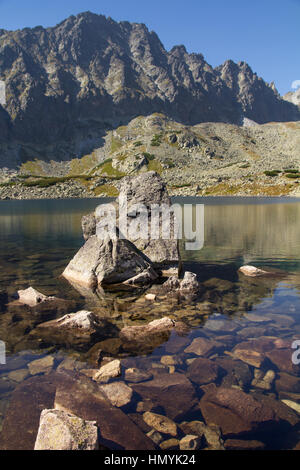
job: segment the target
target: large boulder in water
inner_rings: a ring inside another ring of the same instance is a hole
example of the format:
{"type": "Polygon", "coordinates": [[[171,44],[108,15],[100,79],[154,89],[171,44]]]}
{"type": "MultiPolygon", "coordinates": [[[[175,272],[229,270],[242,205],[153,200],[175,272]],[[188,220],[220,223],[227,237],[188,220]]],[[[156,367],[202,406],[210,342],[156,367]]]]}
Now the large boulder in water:
{"type": "MultiPolygon", "coordinates": [[[[170,239],[163,239],[161,231],[155,239],[151,239],[150,221],[150,217],[153,213],[150,208],[154,205],[161,207],[170,208],[172,204],[166,186],[159,175],[156,172],[152,171],[133,177],[124,177],[120,185],[120,192],[117,200],[115,206],[119,213],[117,223],[119,227],[121,213],[123,214],[128,226],[140,215],[136,205],[143,205],[148,211],[148,232],[147,236],[143,236],[138,233],[127,233],[126,237],[154,263],[161,265],[177,264],[180,260],[178,241],[174,233],[176,226],[176,219],[175,215],[171,213],[170,218],[165,219],[167,224],[170,219],[170,239]]],[[[83,235],[86,241],[96,233],[97,225],[100,220],[96,214],[90,214],[82,218],[82,223],[83,235]]],[[[162,220],[161,222],[160,232],[162,228],[162,220]]]]}
{"type": "Polygon", "coordinates": [[[136,248],[132,243],[127,240],[117,238],[113,239],[107,238],[103,240],[94,235],[88,239],[84,246],[82,247],[71,261],[63,273],[64,277],[74,283],[90,288],[94,288],[102,284],[116,284],[125,282],[141,274],[147,274],[146,278],[156,279],[157,275],[153,269],[150,261],[141,253],[136,248]]]}

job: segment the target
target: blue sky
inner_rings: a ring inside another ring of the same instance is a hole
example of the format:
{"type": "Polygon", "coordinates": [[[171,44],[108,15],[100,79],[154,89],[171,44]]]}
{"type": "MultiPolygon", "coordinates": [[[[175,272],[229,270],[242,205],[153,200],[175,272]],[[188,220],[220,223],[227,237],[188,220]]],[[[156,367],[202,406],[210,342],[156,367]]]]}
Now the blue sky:
{"type": "Polygon", "coordinates": [[[300,79],[300,0],[216,0],[212,1],[206,0],[125,0],[43,0],[0,0],[0,28],[11,30],[39,25],[52,26],[69,16],[87,10],[109,16],[118,21],[123,20],[145,23],[150,30],[156,31],[167,50],[177,44],[184,44],[189,52],[202,52],[209,63],[214,66],[219,65],[229,58],[235,61],[243,60],[249,63],[253,70],[269,82],[273,80],[281,94],[290,90],[292,82],[300,79]]]}

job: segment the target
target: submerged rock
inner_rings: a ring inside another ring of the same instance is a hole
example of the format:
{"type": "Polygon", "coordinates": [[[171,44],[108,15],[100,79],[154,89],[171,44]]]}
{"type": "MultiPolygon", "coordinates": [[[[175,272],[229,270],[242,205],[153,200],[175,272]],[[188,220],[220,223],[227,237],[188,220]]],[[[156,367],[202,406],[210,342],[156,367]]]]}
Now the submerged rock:
{"type": "Polygon", "coordinates": [[[259,441],[255,440],[248,440],[230,439],[226,440],[224,445],[226,450],[262,450],[265,448],[265,444],[259,441]]]}
{"type": "Polygon", "coordinates": [[[172,276],[164,283],[162,287],[165,291],[170,292],[179,292],[185,294],[197,294],[200,288],[200,284],[198,283],[196,274],[188,271],[184,273],[184,277],[181,279],[177,276],[172,276]]]}
{"type": "Polygon", "coordinates": [[[199,385],[207,384],[213,382],[218,378],[220,371],[220,367],[214,362],[208,359],[204,358],[197,358],[191,364],[188,369],[187,375],[191,381],[199,385]]]}
{"type": "Polygon", "coordinates": [[[133,390],[142,396],[143,400],[150,399],[154,405],[161,406],[165,409],[166,414],[169,418],[174,419],[188,412],[193,407],[196,402],[196,397],[194,388],[185,375],[179,373],[167,374],[163,372],[158,375],[157,377],[150,381],[132,385],[133,390]]]}
{"type": "Polygon", "coordinates": [[[198,436],[192,435],[187,435],[181,439],[179,443],[180,450],[189,450],[187,451],[199,450],[201,445],[201,440],[198,436]]]}
{"type": "Polygon", "coordinates": [[[29,289],[23,290],[19,290],[18,293],[18,297],[19,295],[18,301],[23,304],[27,305],[30,307],[34,307],[43,302],[47,301],[51,301],[55,300],[55,297],[48,297],[31,287],[27,288],[29,289]]]}
{"type": "Polygon", "coordinates": [[[132,389],[123,382],[113,382],[113,383],[100,386],[100,388],[104,393],[113,405],[119,407],[125,406],[131,402],[133,392],[132,389]]]}
{"type": "Polygon", "coordinates": [[[43,373],[47,374],[47,373],[51,372],[52,369],[54,364],[54,358],[51,356],[46,356],[46,357],[39,359],[36,360],[28,364],[28,368],[30,372],[31,375],[37,375],[43,373]]]}
{"type": "Polygon", "coordinates": [[[83,310],[76,313],[68,314],[59,319],[55,320],[39,325],[40,328],[54,328],[70,330],[77,330],[81,332],[86,333],[92,334],[101,326],[98,317],[91,312],[83,310]]]}
{"type": "Polygon", "coordinates": [[[41,414],[39,429],[34,449],[37,450],[98,450],[99,446],[98,441],[98,430],[95,421],[87,421],[59,410],[51,409],[53,410],[43,410],[41,414]]]}
{"type": "Polygon", "coordinates": [[[139,352],[148,350],[150,351],[164,342],[168,340],[172,330],[176,323],[168,317],[163,318],[158,320],[155,320],[146,325],[136,326],[128,326],[123,328],[120,333],[120,337],[124,350],[133,351],[139,351],[139,352]]]}
{"type": "Polygon", "coordinates": [[[243,274],[250,277],[257,277],[272,274],[268,272],[250,265],[246,265],[239,268],[239,271],[243,274]]]}
{"type": "Polygon", "coordinates": [[[89,311],[82,310],[78,312],[65,315],[63,317],[40,324],[28,335],[33,338],[43,338],[45,341],[74,347],[80,349],[86,349],[90,347],[92,343],[105,338],[111,333],[115,327],[105,319],[101,319],[96,315],[89,311]]]}
{"type": "Polygon", "coordinates": [[[183,351],[186,353],[190,353],[195,354],[199,356],[208,356],[210,355],[218,349],[221,345],[221,344],[213,340],[210,340],[203,337],[199,337],[194,339],[190,345],[183,351]]]}
{"type": "Polygon", "coordinates": [[[159,432],[163,433],[164,434],[168,434],[174,437],[178,436],[177,435],[177,426],[175,422],[165,416],[150,412],[146,412],[143,414],[143,418],[147,425],[159,432]]]}
{"type": "Polygon", "coordinates": [[[121,375],[121,365],[120,361],[116,359],[101,367],[99,371],[98,371],[93,375],[93,379],[98,382],[105,382],[112,378],[115,378],[121,375]]]}
{"type": "Polygon", "coordinates": [[[205,420],[207,424],[216,424],[220,427],[224,436],[233,436],[258,431],[264,431],[272,429],[277,422],[279,421],[271,407],[266,403],[262,404],[250,395],[236,389],[220,387],[206,393],[200,401],[200,408],[205,420]]]}
{"type": "Polygon", "coordinates": [[[126,240],[116,238],[115,240],[108,238],[104,240],[100,239],[95,235],[88,239],[84,246],[80,249],[63,273],[64,277],[73,282],[90,288],[94,288],[102,284],[114,284],[121,283],[142,274],[148,275],[153,279],[157,278],[157,275],[153,269],[150,261],[145,258],[136,248],[133,244],[126,240]]]}
{"type": "Polygon", "coordinates": [[[90,421],[96,421],[99,431],[99,443],[109,449],[114,450],[154,450],[154,444],[124,412],[119,408],[114,407],[107,398],[105,394],[100,390],[97,384],[92,389],[87,378],[86,384],[73,380],[68,385],[62,384],[57,388],[55,398],[55,409],[62,410],[80,417],[85,420],[90,421]]]}

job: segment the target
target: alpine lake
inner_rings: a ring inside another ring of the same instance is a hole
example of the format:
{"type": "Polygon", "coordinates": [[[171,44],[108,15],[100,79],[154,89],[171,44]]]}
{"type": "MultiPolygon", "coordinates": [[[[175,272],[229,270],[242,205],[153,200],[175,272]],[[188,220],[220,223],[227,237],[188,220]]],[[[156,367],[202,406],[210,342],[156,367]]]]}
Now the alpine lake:
{"type": "MultiPolygon", "coordinates": [[[[95,292],[74,289],[60,274],[83,243],[80,217],[94,210],[104,199],[11,201],[0,201],[0,291],[7,292],[9,304],[0,311],[0,339],[6,350],[6,364],[0,364],[0,433],[3,429],[6,414],[13,403],[15,391],[33,376],[42,378],[56,370],[68,369],[85,370],[99,368],[95,363],[96,345],[69,341],[57,343],[48,338],[40,338],[31,334],[38,324],[82,309],[91,311],[100,317],[105,325],[103,337],[98,346],[104,358],[117,358],[121,360],[122,376],[111,381],[122,381],[135,389],[131,401],[121,409],[146,433],[152,430],[143,420],[144,411],[150,411],[170,417],[177,425],[177,436],[162,433],[161,440],[156,436],[157,446],[173,437],[172,448],[178,448],[176,441],[193,430],[187,423],[202,422],[216,430],[216,444],[205,442],[202,447],[244,448],[240,441],[245,441],[245,447],[272,449],[294,449],[300,441],[300,378],[298,366],[292,362],[292,345],[300,336],[300,200],[288,198],[173,198],[180,204],[204,204],[204,247],[197,251],[185,251],[183,242],[181,252],[185,269],[197,273],[201,288],[196,299],[175,295],[158,295],[154,301],[146,300],[144,290],[99,290],[95,292]],[[30,315],[28,310],[14,307],[17,292],[30,286],[47,295],[71,301],[74,309],[68,312],[48,311],[30,315]],[[178,326],[169,334],[156,337],[144,344],[124,346],[118,336],[124,326],[143,325],[166,316],[174,320],[178,326]],[[188,379],[191,388],[179,384],[166,400],[164,387],[154,393],[125,380],[126,369],[137,368],[148,376],[148,381],[171,375],[188,379]],[[247,263],[274,272],[274,276],[251,278],[239,273],[239,268],[247,263]],[[45,370],[36,371],[31,365],[35,360],[47,358],[45,370]],[[180,408],[181,402],[186,404],[178,415],[173,408],[180,408]],[[252,403],[262,404],[258,411],[252,403]]],[[[22,433],[28,423],[18,423],[18,432],[22,433]]]]}

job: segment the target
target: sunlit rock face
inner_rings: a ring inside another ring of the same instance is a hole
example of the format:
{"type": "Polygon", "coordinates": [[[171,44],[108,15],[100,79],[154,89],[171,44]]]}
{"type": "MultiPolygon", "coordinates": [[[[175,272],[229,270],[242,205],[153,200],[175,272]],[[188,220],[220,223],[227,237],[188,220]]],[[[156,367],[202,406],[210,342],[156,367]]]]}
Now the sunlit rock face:
{"type": "Polygon", "coordinates": [[[19,163],[30,159],[34,147],[36,157],[64,160],[77,153],[85,153],[93,148],[99,148],[104,130],[126,122],[138,115],[148,115],[155,112],[162,112],[186,124],[195,124],[201,122],[227,122],[239,124],[244,116],[259,122],[300,120],[299,109],[293,104],[282,100],[274,88],[256,75],[246,63],[228,61],[214,70],[205,60],[202,54],[188,54],[184,46],[177,46],[167,52],[156,34],[148,30],[144,24],[116,22],[109,18],[87,12],[69,18],[53,28],[36,27],[15,31],[0,30],[0,78],[6,83],[6,104],[0,108],[0,139],[7,158],[19,163]],[[6,148],[10,142],[10,151],[6,148]]]}

